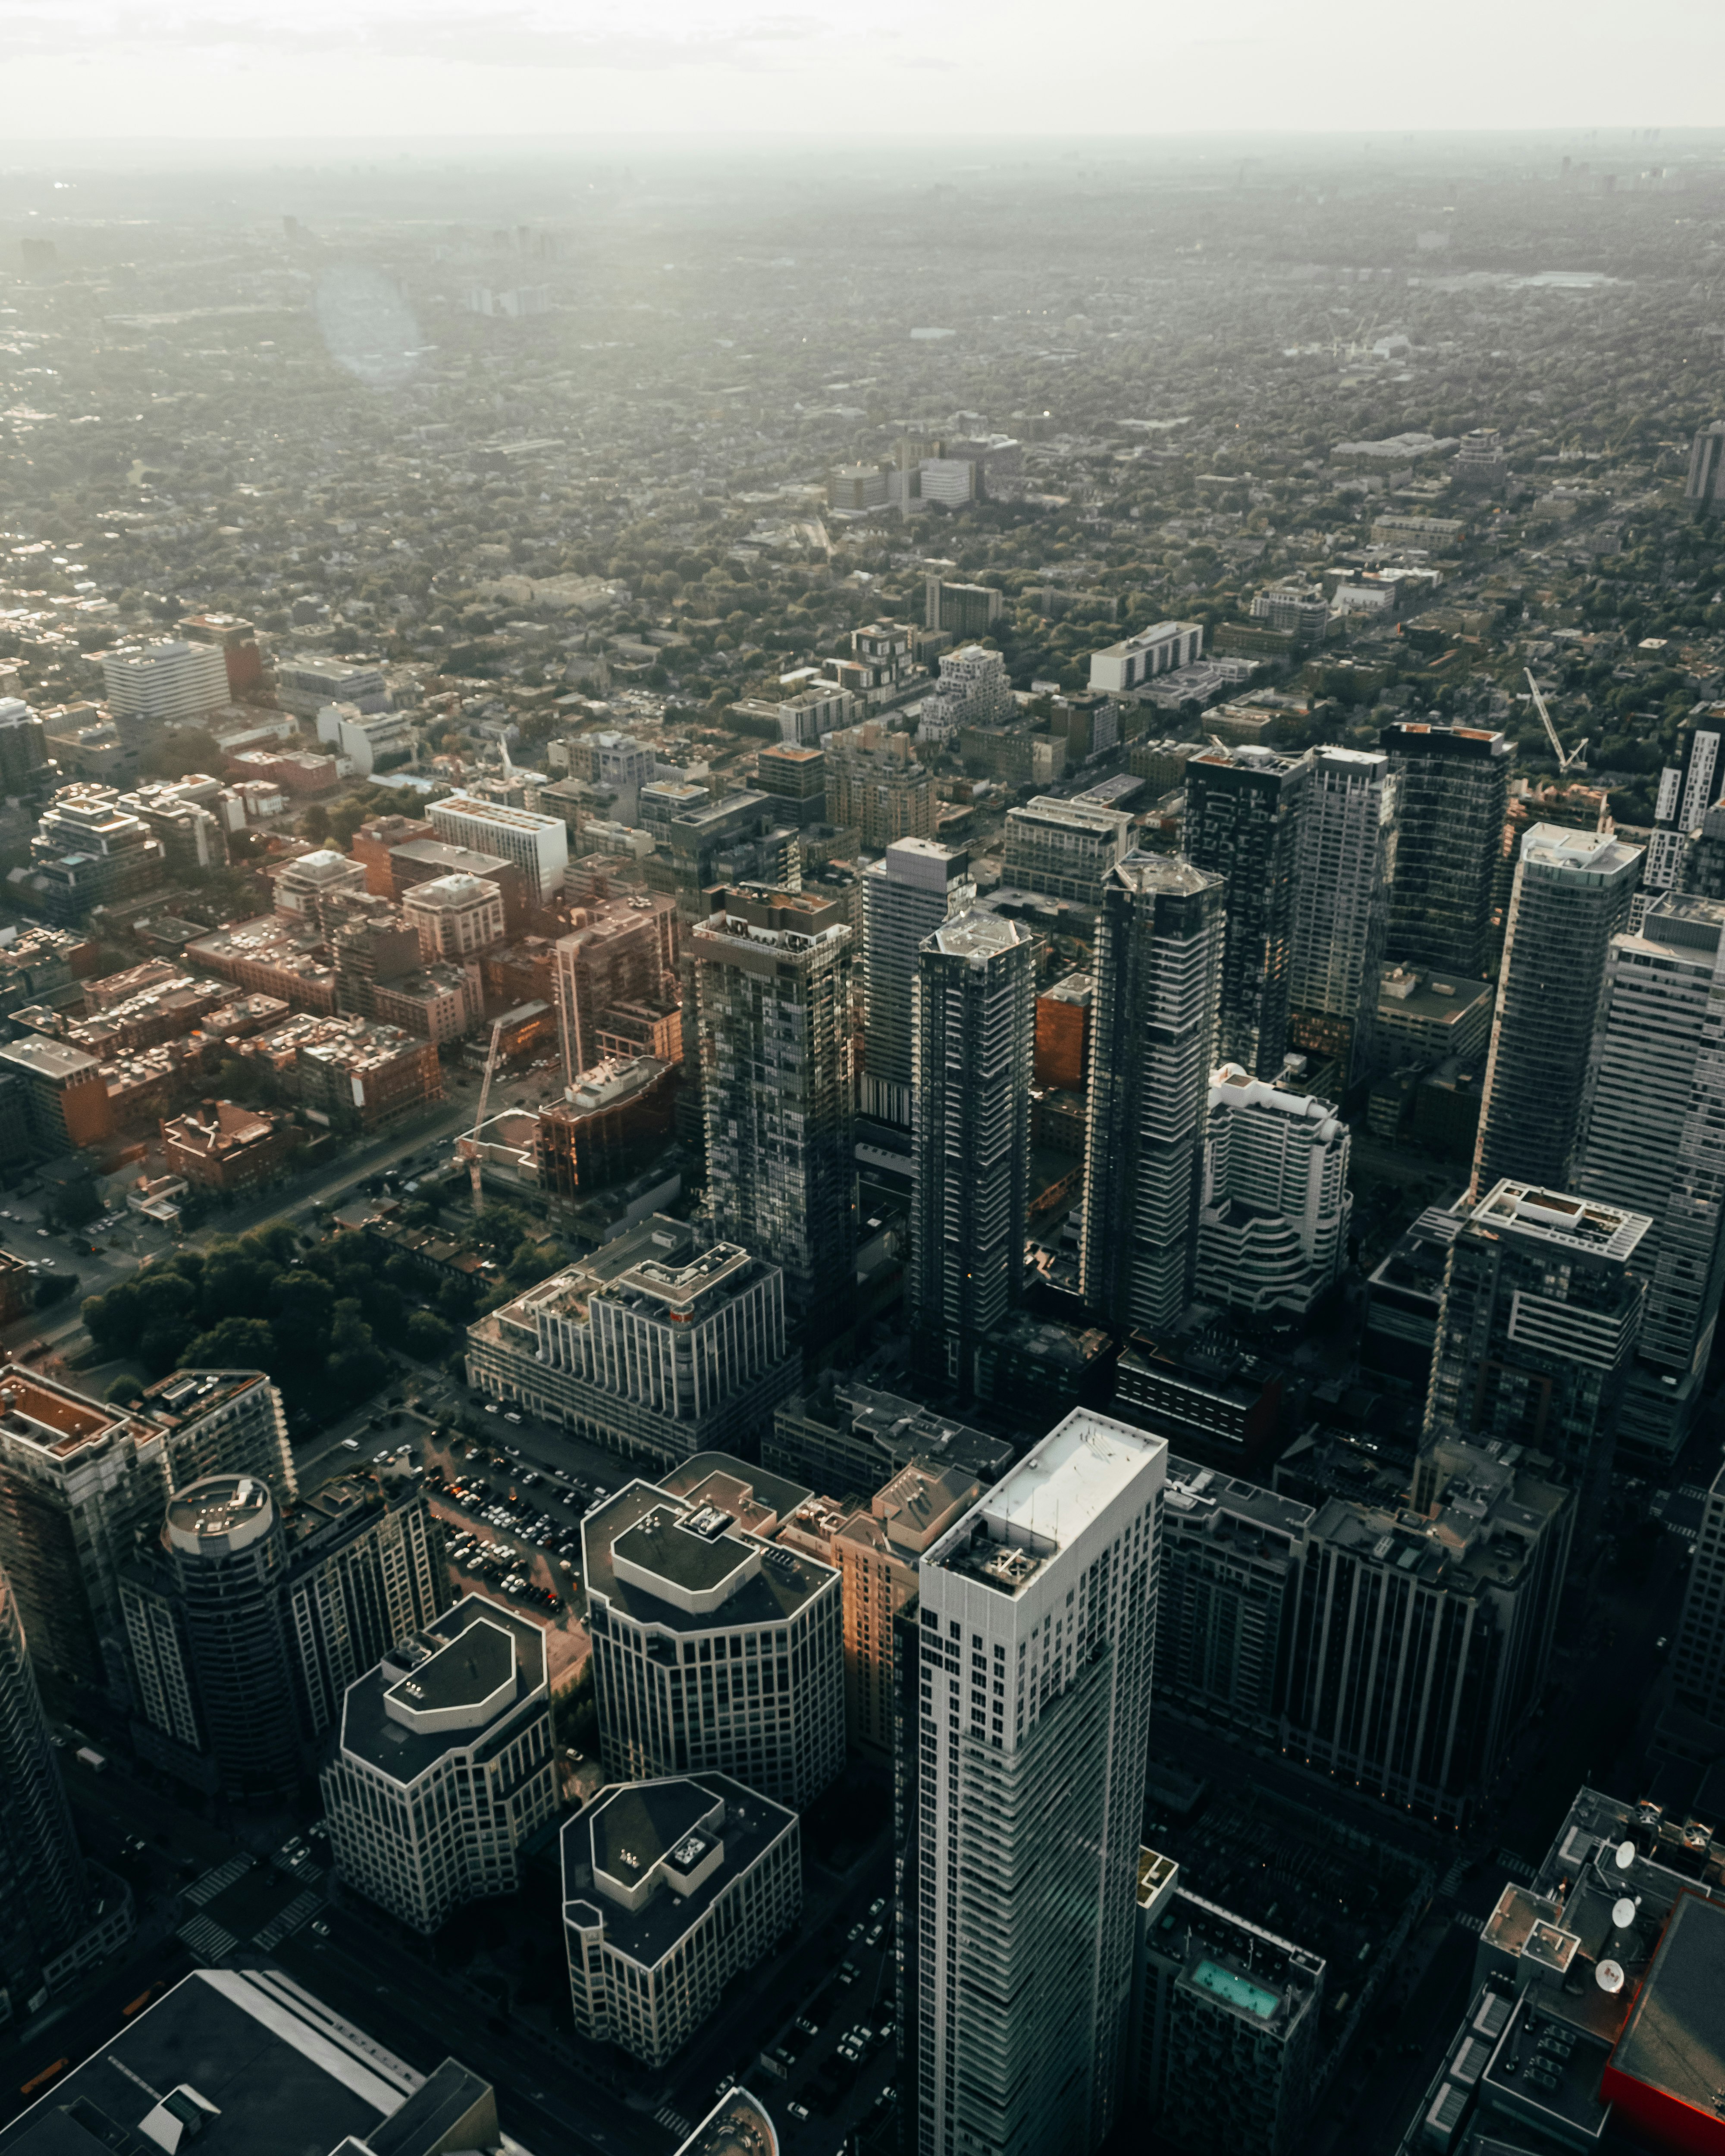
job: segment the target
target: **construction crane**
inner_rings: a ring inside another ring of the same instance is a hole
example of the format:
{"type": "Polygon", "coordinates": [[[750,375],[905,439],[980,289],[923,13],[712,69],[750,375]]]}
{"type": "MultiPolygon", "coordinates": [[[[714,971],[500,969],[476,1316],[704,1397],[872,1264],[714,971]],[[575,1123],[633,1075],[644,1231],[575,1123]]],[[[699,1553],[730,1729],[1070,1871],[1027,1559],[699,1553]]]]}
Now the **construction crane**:
{"type": "Polygon", "coordinates": [[[501,1017],[494,1024],[487,1060],[485,1065],[473,1131],[468,1141],[473,1211],[476,1218],[483,1214],[484,1203],[480,1136],[485,1121],[489,1096],[497,1063],[504,1019],[501,1017]]]}
{"type": "Polygon", "coordinates": [[[1525,670],[1535,706],[1541,718],[1557,762],[1560,778],[1566,778],[1573,768],[1584,768],[1588,737],[1584,737],[1573,752],[1564,752],[1546,704],[1530,668],[1525,670]]]}

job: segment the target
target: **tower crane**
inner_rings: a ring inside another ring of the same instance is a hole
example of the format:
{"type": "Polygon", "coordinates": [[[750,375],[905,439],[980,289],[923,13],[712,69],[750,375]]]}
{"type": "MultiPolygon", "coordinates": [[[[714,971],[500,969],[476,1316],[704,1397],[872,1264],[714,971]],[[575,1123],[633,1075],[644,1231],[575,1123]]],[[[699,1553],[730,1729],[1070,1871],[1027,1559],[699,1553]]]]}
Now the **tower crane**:
{"type": "Polygon", "coordinates": [[[473,1211],[476,1218],[482,1214],[484,1204],[481,1161],[479,1146],[480,1133],[485,1121],[489,1096],[497,1063],[504,1019],[501,1017],[494,1024],[472,1132],[468,1141],[473,1211]]]}
{"type": "Polygon", "coordinates": [[[1557,762],[1560,778],[1567,777],[1572,768],[1585,768],[1585,754],[1589,737],[1583,737],[1574,750],[1566,753],[1563,748],[1552,718],[1531,669],[1525,670],[1535,706],[1541,718],[1557,762]]]}

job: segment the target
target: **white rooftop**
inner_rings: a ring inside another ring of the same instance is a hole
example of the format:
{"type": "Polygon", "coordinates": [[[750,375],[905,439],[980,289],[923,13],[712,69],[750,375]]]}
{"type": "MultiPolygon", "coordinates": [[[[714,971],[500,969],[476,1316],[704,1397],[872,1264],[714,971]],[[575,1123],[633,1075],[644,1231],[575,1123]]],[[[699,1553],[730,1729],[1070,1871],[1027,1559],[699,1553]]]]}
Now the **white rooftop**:
{"type": "Polygon", "coordinates": [[[1076,1538],[1119,1497],[1148,1460],[1165,1448],[1164,1441],[1130,1426],[1081,1409],[1070,1414],[981,1500],[977,1510],[1001,1532],[1000,1538],[1026,1545],[1051,1542],[1060,1547],[1076,1538]]]}

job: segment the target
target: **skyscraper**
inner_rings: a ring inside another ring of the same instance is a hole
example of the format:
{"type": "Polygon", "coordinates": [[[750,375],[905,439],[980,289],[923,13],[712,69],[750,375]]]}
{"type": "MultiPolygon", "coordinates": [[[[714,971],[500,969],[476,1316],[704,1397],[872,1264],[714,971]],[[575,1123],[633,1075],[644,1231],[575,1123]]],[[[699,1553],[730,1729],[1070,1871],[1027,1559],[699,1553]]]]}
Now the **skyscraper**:
{"type": "Polygon", "coordinates": [[[1157,1552],[1167,1447],[1163,1440],[1081,1409],[1068,1416],[928,1551],[921,1568],[916,1854],[918,1889],[916,2017],[905,2040],[916,2044],[918,2156],[1035,2151],[1038,2156],[1088,2156],[1112,2128],[1125,2061],[1153,1651],[1157,1552]]]}
{"type": "Polygon", "coordinates": [[[1493,1450],[1444,1439],[1423,1456],[1414,1511],[1331,1497],[1317,1510],[1308,1531],[1289,1669],[1284,1741],[1302,1758],[1392,1802],[1450,1825],[1466,1825],[1496,1778],[1516,1732],[1544,1685],[1574,1520],[1573,1495],[1493,1450]]]}
{"type": "Polygon", "coordinates": [[[903,1133],[906,1147],[911,1127],[915,1044],[913,1005],[918,952],[925,939],[951,914],[963,911],[976,896],[966,853],[925,838],[897,840],[864,872],[864,987],[866,1032],[860,1104],[862,1115],[903,1133]]]}
{"type": "Polygon", "coordinates": [[[37,1666],[124,1692],[130,1681],[119,1581],[122,1567],[157,1535],[172,1487],[210,1472],[254,1474],[291,1490],[293,1472],[278,1394],[258,1372],[180,1372],[124,1409],[98,1403],[39,1373],[14,1365],[0,1371],[0,1563],[10,1572],[37,1666]]]}
{"type": "Polygon", "coordinates": [[[1177,856],[1133,853],[1110,872],[1096,932],[1081,1291],[1086,1305],[1117,1328],[1156,1333],[1177,1322],[1190,1296],[1199,1194],[1202,1135],[1214,1045],[1224,938],[1223,880],[1177,856]]]}
{"type": "Polygon", "coordinates": [[[1378,738],[1399,788],[1397,841],[1386,957],[1409,965],[1478,977],[1486,971],[1491,952],[1492,895],[1507,809],[1510,744],[1500,732],[1409,721],[1386,725],[1378,738]]]}
{"type": "Polygon", "coordinates": [[[1625,924],[1641,863],[1642,851],[1615,838],[1538,824],[1523,838],[1511,904],[1475,1153],[1473,1188],[1481,1193],[1506,1178],[1561,1192],[1569,1188],[1591,1045],[1602,996],[1610,940],[1625,924]]]}
{"type": "Polygon", "coordinates": [[[1211,749],[1189,759],[1186,769],[1185,851],[1194,865],[1221,879],[1224,927],[1215,1060],[1237,1063],[1252,1075],[1272,1079],[1279,1075],[1286,1053],[1295,898],[1301,842],[1301,826],[1310,791],[1311,759],[1255,747],[1211,749]]]}
{"type": "Polygon", "coordinates": [[[916,988],[915,1201],[907,1299],[910,1320],[963,1394],[973,1389],[974,1352],[983,1336],[1017,1304],[1022,1287],[1029,1193],[1029,1099],[1034,1042],[1034,937],[1024,924],[981,911],[949,918],[922,945],[916,988]]]}
{"type": "Polygon", "coordinates": [[[541,1626],[479,1595],[470,1595],[421,1632],[393,1647],[377,1668],[347,1689],[336,1746],[320,1779],[335,1861],[349,1884],[418,1931],[430,1933],[465,1901],[514,1892],[521,1881],[523,1845],[557,1810],[546,1635],[541,1626]]]}
{"type": "Polygon", "coordinates": [[[73,1943],[85,1908],[84,1870],[30,1662],[17,1599],[4,1569],[0,1569],[0,2022],[22,2010],[39,1989],[44,1968],[73,1943]]]}
{"type": "Polygon", "coordinates": [[[1686,480],[1685,496],[1697,515],[1725,515],[1725,421],[1716,421],[1694,434],[1686,480]]]}
{"type": "Polygon", "coordinates": [[[1204,1126],[1202,1204],[1199,1229],[1196,1291],[1199,1297],[1263,1316],[1274,1312],[1303,1317],[1340,1276],[1347,1260],[1353,1199],[1348,1185],[1350,1131],[1328,1101],[1275,1088],[1227,1064],[1213,1075],[1204,1126]]]}
{"type": "MultiPolygon", "coordinates": [[[[1725,1467],[1722,1467],[1708,1489],[1671,1656],[1673,1701],[1677,1707],[1716,1730],[1725,1729],[1725,1467]]],[[[1717,1744],[1709,1744],[1704,1756],[1717,1757],[1717,1744]]]]}
{"type": "Polygon", "coordinates": [[[1662,769],[1656,807],[1656,827],[1647,846],[1641,881],[1643,889],[1651,891],[1666,891],[1679,883],[1691,834],[1701,828],[1707,811],[1716,805],[1725,779],[1720,753],[1725,742],[1725,706],[1719,706],[1687,723],[1681,731],[1678,763],[1662,769]]]}
{"type": "Polygon", "coordinates": [[[583,1523],[583,1572],[589,1598],[596,1702],[607,1776],[626,1782],[689,1771],[719,1771],[800,1810],[838,1774],[845,1759],[844,1661],[840,1573],[829,1563],[777,1544],[778,1527],[810,1492],[722,1454],[707,1454],[676,1476],[680,1489],[632,1481],[589,1512],[583,1523]]]}
{"type": "Polygon", "coordinates": [[[1651,901],[1637,932],[1611,938],[1600,1016],[1592,1042],[1574,1182],[1578,1194],[1651,1215],[1652,1224],[1636,1252],[1636,1266],[1649,1285],[1636,1357],[1619,1414],[1619,1443],[1662,1464],[1674,1457],[1691,1425],[1712,1348],[1725,1276],[1725,901],[1667,893],[1651,901]]]}
{"type": "Polygon", "coordinates": [[[854,1300],[854,1167],[848,1017],[850,932],[835,905],[804,896],[732,889],[722,906],[690,939],[696,972],[709,1204],[716,1233],[782,1268],[787,1306],[817,1340],[844,1328],[854,1300]]]}
{"type": "Polygon", "coordinates": [[[1448,1249],[1414,1491],[1416,1508],[1432,1502],[1429,1467],[1438,1440],[1452,1435],[1515,1445],[1546,1456],[1552,1476],[1577,1491],[1578,1532],[1589,1539],[1598,1527],[1609,1482],[1617,1413],[1639,1336],[1645,1289],[1634,1262],[1652,1224],[1645,1214],[1506,1179],[1472,1204],[1448,1249]]]}
{"type": "Polygon", "coordinates": [[[1368,1074],[1373,1060],[1376,1005],[1389,924],[1389,896],[1395,860],[1397,788],[1387,754],[1325,746],[1315,750],[1307,805],[1300,821],[1300,855],[1294,910],[1290,994],[1291,1039],[1296,1047],[1335,1060],[1343,1091],[1368,1074]]]}

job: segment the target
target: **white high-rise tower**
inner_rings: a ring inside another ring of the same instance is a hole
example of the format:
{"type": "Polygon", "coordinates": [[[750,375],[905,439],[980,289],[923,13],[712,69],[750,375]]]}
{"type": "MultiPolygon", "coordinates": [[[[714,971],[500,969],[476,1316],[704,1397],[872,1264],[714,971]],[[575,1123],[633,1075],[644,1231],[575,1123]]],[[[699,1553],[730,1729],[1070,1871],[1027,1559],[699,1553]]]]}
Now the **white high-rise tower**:
{"type": "Polygon", "coordinates": [[[931,1548],[921,1568],[916,1943],[919,2156],[1089,2156],[1114,2123],[1128,2010],[1153,1652],[1157,1557],[1167,1448],[1163,1440],[1081,1409],[1068,1416],[931,1548]]]}

